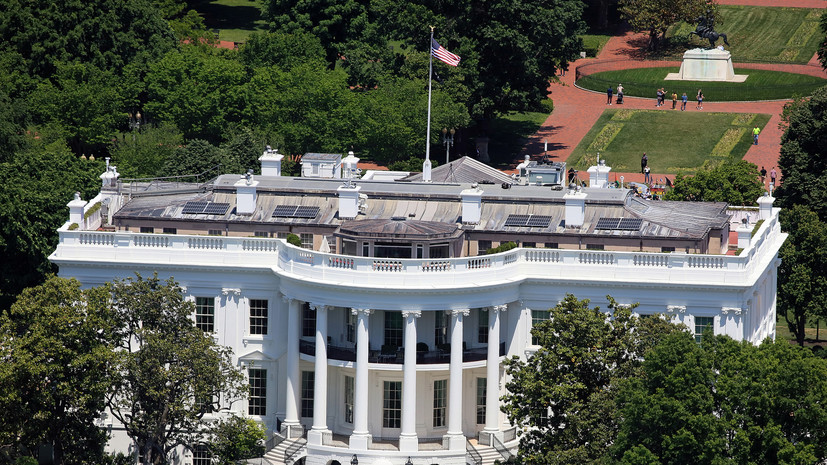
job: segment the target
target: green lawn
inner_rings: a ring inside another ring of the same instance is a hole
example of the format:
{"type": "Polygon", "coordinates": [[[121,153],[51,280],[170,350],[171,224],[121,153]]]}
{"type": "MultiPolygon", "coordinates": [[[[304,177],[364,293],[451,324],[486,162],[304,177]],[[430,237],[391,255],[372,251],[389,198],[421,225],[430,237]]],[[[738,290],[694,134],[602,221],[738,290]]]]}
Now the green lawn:
{"type": "Polygon", "coordinates": [[[612,36],[605,34],[585,34],[580,36],[583,42],[583,49],[589,57],[596,57],[612,36]]]}
{"type": "Polygon", "coordinates": [[[648,164],[653,172],[674,174],[681,170],[691,174],[707,160],[737,160],[742,158],[752,142],[751,129],[756,125],[763,128],[770,119],[770,115],[702,112],[688,107],[686,112],[667,110],[639,110],[611,109],[605,111],[569,157],[568,165],[578,170],[585,170],[594,163],[597,151],[614,172],[639,172],[641,155],[645,152],[648,156],[648,164]]]}
{"type": "Polygon", "coordinates": [[[196,9],[202,16],[208,29],[218,29],[220,40],[239,42],[244,42],[253,32],[264,29],[265,23],[261,16],[262,0],[203,0],[196,5],[196,9]]]}
{"type": "Polygon", "coordinates": [[[749,75],[744,83],[700,81],[664,81],[668,73],[678,72],[679,67],[665,67],[663,68],[641,68],[597,73],[578,79],[577,85],[584,88],[604,92],[609,85],[615,89],[618,83],[622,83],[625,95],[654,98],[657,89],[663,87],[668,91],[677,91],[679,98],[684,91],[691,101],[696,97],[698,88],[703,90],[706,101],[741,101],[787,99],[796,96],[807,96],[820,87],[827,85],[827,79],[805,75],[763,70],[735,68],[735,73],[749,75]]]}
{"type": "Polygon", "coordinates": [[[512,114],[493,119],[490,124],[489,139],[489,153],[492,165],[506,165],[512,163],[519,155],[528,138],[535,134],[548,117],[549,113],[539,112],[525,112],[512,114]]]}
{"type": "MultiPolygon", "coordinates": [[[[822,10],[798,8],[722,5],[718,7],[723,22],[715,24],[715,30],[727,34],[730,46],[726,47],[731,52],[734,61],[763,61],[797,63],[807,63],[816,52],[819,42],[823,37],[819,28],[819,20],[822,10]]],[[[688,48],[693,48],[699,45],[708,46],[709,42],[699,40],[696,36],[692,36],[687,47],[686,35],[696,27],[683,22],[667,30],[667,37],[672,37],[671,43],[678,46],[670,50],[671,54],[678,57],[688,48]]],[[[723,40],[719,40],[718,44],[723,44],[723,40]]]]}

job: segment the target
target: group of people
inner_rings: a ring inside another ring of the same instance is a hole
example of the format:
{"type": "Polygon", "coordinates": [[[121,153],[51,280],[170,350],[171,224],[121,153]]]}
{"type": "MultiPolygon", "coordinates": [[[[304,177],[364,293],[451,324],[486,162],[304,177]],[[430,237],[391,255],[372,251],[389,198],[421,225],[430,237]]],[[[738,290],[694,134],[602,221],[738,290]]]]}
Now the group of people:
{"type": "MultiPolygon", "coordinates": [[[[776,166],[773,166],[770,172],[770,187],[775,188],[777,176],[776,166]]],[[[766,178],[767,172],[764,166],[762,166],[760,172],[762,184],[764,183],[766,178]]]]}
{"type": "MultiPolygon", "coordinates": [[[[618,84],[617,89],[617,104],[623,104],[623,88],[622,84],[618,84]]],[[[612,106],[613,90],[610,85],[607,90],[607,104],[612,106]]]]}
{"type": "MultiPolygon", "coordinates": [[[[659,88],[656,93],[656,98],[657,100],[656,107],[660,107],[664,105],[666,97],[670,94],[663,88],[659,88]]],[[[697,97],[697,104],[696,109],[703,110],[703,104],[704,96],[702,90],[698,88],[697,97]]],[[[610,85],[607,89],[607,105],[613,105],[613,96],[615,92],[613,88],[610,85]]],[[[617,98],[616,103],[621,104],[623,103],[623,88],[622,84],[618,84],[616,94],[617,92],[617,98]]],[[[685,111],[688,100],[687,94],[684,92],[680,98],[681,102],[681,111],[685,111]]],[[[672,106],[673,110],[677,109],[678,97],[677,93],[673,91],[671,94],[672,106]]]]}

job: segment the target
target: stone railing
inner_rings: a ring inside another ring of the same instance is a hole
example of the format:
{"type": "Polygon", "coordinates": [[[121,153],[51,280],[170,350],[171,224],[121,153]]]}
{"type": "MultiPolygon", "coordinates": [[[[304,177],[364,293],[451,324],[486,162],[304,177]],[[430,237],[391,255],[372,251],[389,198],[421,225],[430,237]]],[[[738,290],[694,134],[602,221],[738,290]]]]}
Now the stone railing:
{"type": "Polygon", "coordinates": [[[71,260],[134,263],[186,263],[206,266],[263,267],[301,279],[329,281],[342,285],[377,287],[407,286],[432,288],[473,286],[525,279],[544,279],[567,280],[575,276],[598,281],[679,282],[693,284],[741,284],[747,282],[756,263],[772,257],[784,238],[778,223],[778,209],[774,209],[772,217],[764,221],[752,239],[749,247],[738,256],[676,253],[659,253],[558,249],[515,249],[498,254],[484,256],[440,259],[394,259],[348,256],[318,252],[289,245],[281,239],[217,236],[173,235],[71,230],[65,224],[59,231],[61,242],[51,258],[56,261],[71,260]]]}

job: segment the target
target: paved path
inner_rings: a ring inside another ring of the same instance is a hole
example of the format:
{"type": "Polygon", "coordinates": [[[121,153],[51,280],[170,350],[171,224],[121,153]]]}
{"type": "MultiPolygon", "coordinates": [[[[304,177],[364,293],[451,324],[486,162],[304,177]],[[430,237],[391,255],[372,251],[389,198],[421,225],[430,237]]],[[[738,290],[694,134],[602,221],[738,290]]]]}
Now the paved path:
{"type": "MultiPolygon", "coordinates": [[[[543,153],[543,141],[548,141],[548,156],[557,161],[565,161],[607,107],[611,109],[606,103],[606,94],[574,88],[575,72],[570,71],[560,78],[560,82],[550,84],[549,91],[554,102],[554,110],[535,135],[530,138],[520,158],[526,154],[539,158],[543,153]]],[[[744,158],[760,167],[765,166],[768,172],[777,164],[782,132],[779,128],[780,114],[785,102],[781,101],[763,102],[705,102],[703,112],[765,113],[773,115],[759,137],[759,145],[751,145],[744,158]]],[[[603,62],[608,69],[625,69],[646,66],[676,66],[680,62],[651,62],[641,61],[641,44],[646,42],[646,35],[627,32],[610,39],[596,59],[580,59],[571,64],[569,69],[574,70],[581,64],[603,62]]],[[[827,0],[718,0],[722,4],[823,8],[827,7],[827,0]]],[[[768,69],[814,75],[827,78],[827,74],[819,67],[809,65],[755,64],[735,64],[739,67],[768,69]]],[[[645,109],[655,109],[655,99],[625,97],[622,108],[645,109]]],[[[623,175],[625,180],[643,182],[643,173],[613,173],[617,176],[623,175]]],[[[690,95],[687,111],[695,111],[694,95],[690,95]]],[[[661,173],[652,173],[653,178],[659,179],[668,175],[661,173]]],[[[660,111],[672,111],[668,102],[660,111]]],[[[809,63],[817,64],[816,56],[809,63]]]]}

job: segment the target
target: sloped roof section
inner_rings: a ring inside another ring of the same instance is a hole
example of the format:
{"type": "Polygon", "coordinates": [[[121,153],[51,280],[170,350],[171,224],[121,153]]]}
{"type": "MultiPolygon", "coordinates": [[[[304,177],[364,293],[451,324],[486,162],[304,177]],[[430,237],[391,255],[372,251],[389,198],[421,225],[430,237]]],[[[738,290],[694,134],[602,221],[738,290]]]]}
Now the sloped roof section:
{"type": "MultiPolygon", "coordinates": [[[[433,169],[431,173],[431,181],[434,183],[467,183],[498,184],[506,183],[513,184],[514,180],[508,175],[500,171],[472,158],[466,156],[461,158],[439,166],[433,169]]],[[[401,182],[422,182],[422,173],[415,173],[399,180],[401,182]]]]}

